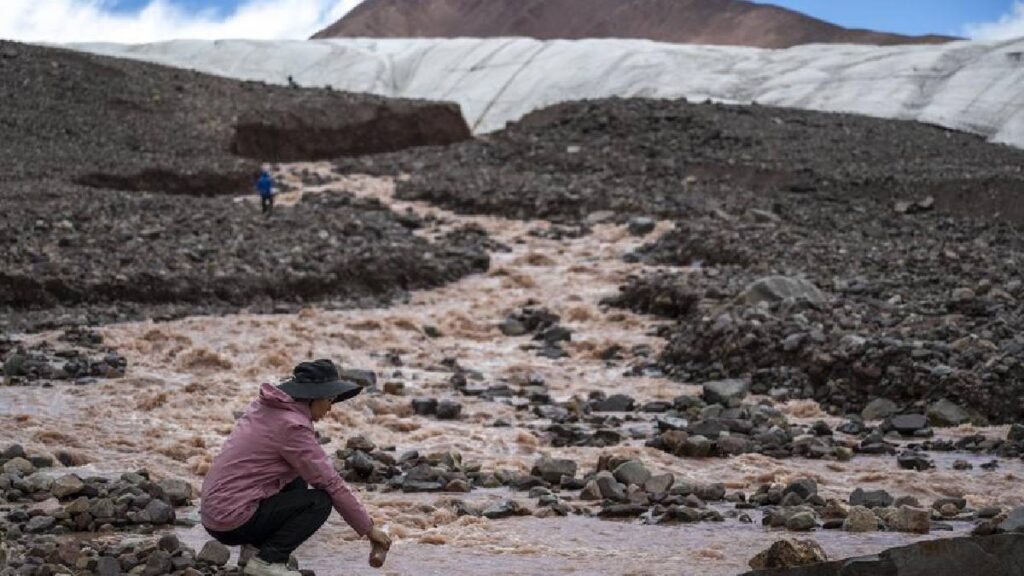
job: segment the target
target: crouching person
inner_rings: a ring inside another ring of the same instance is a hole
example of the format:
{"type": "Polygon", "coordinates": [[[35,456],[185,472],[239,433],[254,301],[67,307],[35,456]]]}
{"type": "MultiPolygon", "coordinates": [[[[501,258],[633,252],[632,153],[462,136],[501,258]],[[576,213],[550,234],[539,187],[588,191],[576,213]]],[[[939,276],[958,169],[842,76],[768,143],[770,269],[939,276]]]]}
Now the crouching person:
{"type": "Polygon", "coordinates": [[[361,390],[357,384],[340,379],[337,367],[327,359],[296,365],[292,378],[279,385],[262,384],[258,397],[238,421],[213,463],[202,487],[201,522],[209,534],[222,543],[231,546],[248,545],[258,548],[257,555],[246,563],[244,574],[251,576],[300,576],[300,572],[287,568],[288,556],[324,524],[333,507],[360,536],[368,536],[374,549],[389,548],[389,536],[374,524],[357,497],[338,474],[315,437],[313,424],[331,410],[333,404],[356,396],[361,390]]]}

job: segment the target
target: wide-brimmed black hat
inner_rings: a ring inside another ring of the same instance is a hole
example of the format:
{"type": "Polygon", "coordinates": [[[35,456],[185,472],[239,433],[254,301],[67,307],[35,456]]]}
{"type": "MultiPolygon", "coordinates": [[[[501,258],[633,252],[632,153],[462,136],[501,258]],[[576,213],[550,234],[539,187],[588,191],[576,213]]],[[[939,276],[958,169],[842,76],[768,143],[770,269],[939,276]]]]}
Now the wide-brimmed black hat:
{"type": "Polygon", "coordinates": [[[337,368],[330,359],[319,359],[311,362],[302,362],[294,368],[292,378],[278,385],[279,389],[287,393],[295,400],[331,399],[333,403],[349,399],[359,394],[362,389],[360,385],[349,380],[341,379],[337,368]]]}

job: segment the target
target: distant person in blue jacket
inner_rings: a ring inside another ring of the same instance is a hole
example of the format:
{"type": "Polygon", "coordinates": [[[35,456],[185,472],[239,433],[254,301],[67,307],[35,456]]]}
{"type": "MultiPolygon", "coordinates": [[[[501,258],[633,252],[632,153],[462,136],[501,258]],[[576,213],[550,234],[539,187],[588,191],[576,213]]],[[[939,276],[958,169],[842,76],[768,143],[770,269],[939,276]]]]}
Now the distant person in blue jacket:
{"type": "Polygon", "coordinates": [[[265,216],[269,216],[272,211],[274,194],[272,178],[266,170],[261,170],[259,178],[256,185],[258,191],[261,199],[261,205],[262,211],[265,216]]]}

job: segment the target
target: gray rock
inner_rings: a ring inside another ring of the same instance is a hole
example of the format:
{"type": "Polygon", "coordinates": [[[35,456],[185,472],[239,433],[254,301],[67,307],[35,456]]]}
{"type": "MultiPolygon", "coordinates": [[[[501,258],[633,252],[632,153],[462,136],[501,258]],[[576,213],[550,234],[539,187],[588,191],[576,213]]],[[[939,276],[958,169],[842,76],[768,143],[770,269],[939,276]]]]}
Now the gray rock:
{"type": "Polygon", "coordinates": [[[156,524],[170,524],[174,522],[175,517],[174,508],[161,500],[153,499],[146,506],[144,510],[149,522],[156,524]]]}
{"type": "Polygon", "coordinates": [[[1008,514],[1006,519],[998,525],[998,529],[1003,532],[1013,532],[1024,533],[1024,505],[1011,510],[1008,514]]]}
{"type": "Polygon", "coordinates": [[[121,576],[121,567],[119,562],[116,558],[109,556],[102,556],[97,560],[96,573],[99,576],[121,576]]]}
{"type": "Polygon", "coordinates": [[[934,426],[942,427],[951,426],[957,426],[970,420],[970,415],[964,408],[947,399],[944,398],[937,401],[928,407],[927,416],[930,423],[934,426]]]}
{"type": "Polygon", "coordinates": [[[746,380],[732,379],[722,380],[707,382],[703,383],[703,390],[702,399],[709,404],[716,403],[728,406],[733,402],[737,402],[743,399],[749,393],[749,384],[746,380]]]}
{"type": "Polygon", "coordinates": [[[875,398],[865,406],[861,413],[862,418],[867,421],[874,420],[883,420],[895,414],[899,408],[894,402],[885,398],[875,398]]]}
{"type": "Polygon", "coordinates": [[[155,550],[149,555],[140,576],[159,576],[169,574],[173,571],[173,566],[170,554],[162,550],[155,550]]]}
{"type": "Polygon", "coordinates": [[[52,516],[44,515],[41,515],[30,518],[25,527],[26,532],[31,533],[43,533],[50,529],[55,525],[56,521],[52,516]]]}
{"type": "Polygon", "coordinates": [[[462,405],[459,403],[452,400],[445,399],[438,402],[436,415],[438,419],[447,420],[452,420],[457,419],[461,416],[462,405]]]}
{"type": "Polygon", "coordinates": [[[786,520],[785,526],[788,530],[795,531],[807,531],[811,530],[816,526],[816,522],[814,514],[808,511],[803,511],[793,515],[786,520]]]}
{"type": "Polygon", "coordinates": [[[576,474],[578,465],[575,461],[568,459],[554,459],[547,456],[544,456],[535,463],[531,472],[535,476],[539,476],[548,482],[558,484],[563,476],[574,477],[576,474]]]}
{"type": "Polygon", "coordinates": [[[95,518],[102,519],[109,519],[114,517],[115,513],[115,509],[114,502],[109,498],[99,498],[91,501],[89,513],[95,518]]]}
{"type": "Polygon", "coordinates": [[[626,494],[624,488],[609,471],[601,471],[594,478],[602,498],[618,501],[626,501],[626,494]]]}
{"type": "Polygon", "coordinates": [[[789,298],[799,301],[804,301],[816,304],[825,302],[827,298],[824,293],[808,280],[801,278],[778,276],[770,276],[758,280],[749,285],[737,298],[748,306],[754,306],[762,302],[771,304],[780,302],[789,298]]]}
{"type": "Polygon", "coordinates": [[[653,475],[644,482],[643,488],[647,493],[656,494],[667,493],[675,482],[674,475],[670,473],[664,473],[666,474],[653,475]]]}
{"type": "Polygon", "coordinates": [[[614,394],[604,399],[593,402],[591,406],[595,412],[621,412],[632,411],[635,406],[635,402],[633,398],[627,395],[621,394],[614,394]]]}
{"type": "Polygon", "coordinates": [[[927,510],[906,506],[901,506],[890,517],[888,524],[890,528],[896,531],[922,534],[926,534],[930,532],[931,523],[930,514],[927,510]]]}
{"type": "Polygon", "coordinates": [[[613,472],[615,479],[627,486],[633,485],[642,486],[651,476],[650,472],[639,460],[629,460],[617,466],[613,472]]]}
{"type": "Polygon", "coordinates": [[[792,481],[783,489],[783,495],[791,493],[796,493],[803,501],[818,493],[816,482],[812,479],[805,478],[792,481]]]}
{"type": "Polygon", "coordinates": [[[51,491],[56,498],[63,499],[77,494],[85,488],[85,485],[77,475],[71,474],[66,474],[56,479],[51,487],[51,491]]]}
{"type": "Polygon", "coordinates": [[[36,472],[35,466],[28,460],[19,456],[20,457],[15,457],[3,464],[3,472],[9,475],[20,477],[26,477],[36,472]]]}
{"type": "Polygon", "coordinates": [[[230,551],[226,546],[215,540],[210,540],[205,543],[197,558],[199,561],[218,566],[222,566],[226,565],[230,557],[230,551]]]}
{"type": "Polygon", "coordinates": [[[713,442],[706,437],[701,435],[694,435],[686,438],[681,448],[683,456],[695,458],[702,458],[710,456],[713,448],[713,442]]]}
{"type": "Polygon", "coordinates": [[[843,530],[851,532],[869,532],[878,530],[878,519],[876,515],[867,508],[859,505],[854,505],[849,508],[847,516],[843,522],[843,530]]]}
{"type": "Polygon", "coordinates": [[[891,506],[894,501],[893,497],[884,490],[865,491],[860,488],[856,488],[849,498],[849,504],[852,506],[863,506],[867,508],[882,508],[891,506]]]}
{"type": "Polygon", "coordinates": [[[191,485],[184,480],[171,478],[166,478],[156,483],[165,493],[170,499],[173,506],[184,506],[189,504],[193,496],[193,490],[191,485]]]}
{"type": "Polygon", "coordinates": [[[911,436],[917,432],[928,427],[928,421],[927,417],[921,414],[905,414],[901,415],[893,416],[890,421],[892,427],[902,435],[911,436]]]}
{"type": "Polygon", "coordinates": [[[414,413],[418,415],[431,415],[436,413],[438,405],[437,399],[433,398],[416,398],[411,401],[411,403],[414,413]]]}
{"type": "Polygon", "coordinates": [[[627,227],[630,234],[634,236],[642,236],[648,234],[654,230],[656,226],[656,222],[654,219],[647,217],[633,217],[628,222],[627,227]]]}

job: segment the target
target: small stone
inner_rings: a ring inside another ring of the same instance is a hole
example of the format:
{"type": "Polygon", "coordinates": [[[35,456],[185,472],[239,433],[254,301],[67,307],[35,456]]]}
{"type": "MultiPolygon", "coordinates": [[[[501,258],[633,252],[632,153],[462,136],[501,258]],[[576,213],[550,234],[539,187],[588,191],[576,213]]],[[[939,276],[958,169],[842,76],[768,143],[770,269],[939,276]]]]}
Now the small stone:
{"type": "Polygon", "coordinates": [[[928,427],[928,421],[927,417],[921,414],[906,414],[902,415],[893,416],[890,421],[892,428],[902,435],[907,436],[913,436],[915,433],[928,427]]]}
{"type": "Polygon", "coordinates": [[[416,398],[411,401],[411,403],[414,413],[418,415],[431,415],[436,413],[438,405],[437,399],[433,398],[416,398]]]}
{"type": "Polygon", "coordinates": [[[934,426],[942,427],[957,426],[970,420],[970,416],[966,410],[959,405],[947,399],[944,398],[937,401],[928,407],[927,416],[930,423],[934,426]]]}
{"type": "Polygon", "coordinates": [[[671,488],[675,480],[673,474],[669,473],[651,476],[644,482],[643,487],[646,492],[653,494],[660,494],[667,493],[671,488]]]}
{"type": "Polygon", "coordinates": [[[97,561],[97,563],[95,571],[98,576],[120,576],[121,572],[121,568],[120,564],[116,558],[109,556],[101,556],[97,561]]]}
{"type": "Polygon", "coordinates": [[[563,476],[574,477],[577,471],[577,463],[569,459],[554,459],[547,456],[543,456],[535,463],[531,472],[532,475],[539,476],[549,483],[558,484],[563,476]]]}
{"type": "Polygon", "coordinates": [[[906,506],[901,506],[890,518],[889,527],[897,531],[922,534],[926,534],[930,532],[931,521],[929,512],[923,509],[906,506]]]}
{"type": "Polygon", "coordinates": [[[702,400],[710,404],[718,403],[727,406],[734,402],[738,402],[744,398],[749,391],[749,383],[744,380],[732,379],[707,382],[703,384],[702,400]]]}
{"type": "Polygon", "coordinates": [[[178,550],[181,546],[179,539],[175,534],[165,534],[158,541],[158,548],[172,554],[178,550]]]}
{"type": "Polygon", "coordinates": [[[26,477],[36,472],[36,467],[28,460],[19,456],[11,459],[3,464],[3,472],[10,475],[18,477],[26,477]]]}
{"type": "Polygon", "coordinates": [[[56,521],[54,517],[46,515],[42,515],[38,516],[35,516],[30,519],[26,525],[25,530],[29,533],[42,533],[47,531],[55,525],[56,521]]]}
{"type": "Polygon", "coordinates": [[[647,217],[633,217],[628,222],[627,227],[630,234],[634,236],[641,236],[646,235],[653,231],[656,226],[656,222],[654,219],[647,217]]]}
{"type": "Polygon", "coordinates": [[[175,516],[174,510],[169,504],[157,499],[153,499],[145,507],[144,512],[148,517],[150,522],[154,524],[170,524],[174,522],[175,516]]]}

